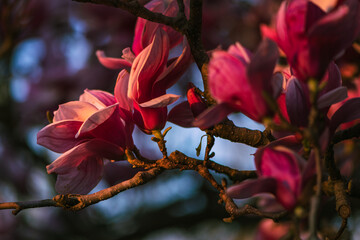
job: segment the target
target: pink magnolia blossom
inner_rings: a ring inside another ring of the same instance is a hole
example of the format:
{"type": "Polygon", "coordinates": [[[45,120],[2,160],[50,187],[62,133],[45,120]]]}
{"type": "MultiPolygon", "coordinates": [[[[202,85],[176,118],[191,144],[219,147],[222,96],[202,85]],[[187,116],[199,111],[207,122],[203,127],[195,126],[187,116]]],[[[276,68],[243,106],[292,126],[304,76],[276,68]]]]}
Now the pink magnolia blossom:
{"type": "Polygon", "coordinates": [[[321,79],[329,64],[336,57],[352,43],[358,35],[360,31],[360,2],[357,0],[351,0],[339,1],[337,5],[334,9],[327,13],[311,1],[305,0],[289,0],[283,2],[278,12],[276,24],[276,33],[265,27],[262,29],[265,36],[272,38],[285,53],[289,63],[298,79],[302,81],[306,81],[312,77],[321,79]]]}
{"type": "Polygon", "coordinates": [[[190,63],[191,54],[187,46],[180,56],[172,60],[168,61],[169,49],[169,39],[167,34],[162,29],[158,29],[153,39],[152,43],[148,46],[135,58],[131,68],[129,80],[127,96],[133,100],[134,108],[133,118],[135,122],[140,128],[146,132],[162,129],[166,123],[167,117],[167,106],[177,100],[179,96],[172,94],[166,94],[166,90],[176,83],[176,82],[186,70],[190,63]]]}
{"type": "Polygon", "coordinates": [[[264,117],[272,114],[263,95],[265,93],[272,97],[276,97],[280,90],[280,86],[276,86],[276,77],[272,79],[274,69],[278,56],[277,48],[274,42],[266,38],[260,46],[257,51],[253,56],[248,50],[238,43],[231,46],[227,51],[217,50],[213,52],[209,65],[209,87],[212,95],[218,104],[201,114],[196,121],[195,125],[203,127],[209,127],[221,121],[230,113],[239,111],[255,121],[261,122],[264,117]]]}
{"type": "Polygon", "coordinates": [[[290,136],[272,143],[265,147],[258,149],[255,155],[255,163],[258,175],[258,179],[247,180],[239,184],[230,187],[227,191],[230,197],[237,198],[247,198],[260,193],[272,193],[283,207],[289,210],[293,209],[296,205],[305,186],[314,175],[315,173],[315,163],[313,154],[310,155],[310,158],[307,163],[300,155],[288,147],[299,148],[298,140],[294,136],[290,136]]]}
{"type": "Polygon", "coordinates": [[[103,159],[123,160],[124,148],[129,147],[133,147],[133,141],[131,135],[133,128],[133,123],[125,120],[120,116],[126,116],[126,105],[121,105],[125,102],[118,103],[113,95],[103,91],[97,90],[85,90],[78,101],[73,101],[60,105],[58,110],[54,112],[53,122],[38,132],[37,139],[37,143],[55,152],[64,153],[52,163],[46,167],[49,174],[54,173],[58,174],[56,185],[56,191],[63,194],[67,193],[86,194],[97,185],[101,178],[103,173],[103,159]]]}

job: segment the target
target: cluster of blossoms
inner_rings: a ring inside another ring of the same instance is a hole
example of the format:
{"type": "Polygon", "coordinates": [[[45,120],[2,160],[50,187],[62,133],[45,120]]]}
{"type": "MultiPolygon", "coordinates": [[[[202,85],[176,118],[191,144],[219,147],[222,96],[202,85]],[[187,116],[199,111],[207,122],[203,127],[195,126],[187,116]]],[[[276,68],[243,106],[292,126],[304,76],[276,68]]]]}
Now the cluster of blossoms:
{"type": "MultiPolygon", "coordinates": [[[[179,33],[169,27],[139,18],[136,24],[134,42],[131,49],[125,48],[121,59],[106,57],[102,51],[97,52],[98,59],[106,67],[120,70],[114,90],[114,95],[100,90],[87,90],[80,96],[79,100],[62,104],[54,114],[53,122],[38,132],[38,143],[52,150],[63,154],[47,167],[48,173],[57,173],[56,190],[60,193],[74,193],[85,194],[92,190],[101,179],[103,172],[104,159],[124,160],[124,150],[134,148],[132,134],[135,124],[144,132],[149,134],[164,128],[166,121],[170,121],[183,127],[199,127],[203,130],[210,128],[225,119],[230,113],[240,112],[257,122],[281,127],[273,130],[275,141],[257,150],[254,157],[258,178],[244,181],[229,188],[226,193],[233,198],[246,198],[265,192],[273,194],[282,207],[291,211],[299,204],[306,204],[304,196],[316,173],[314,152],[303,147],[304,141],[310,141],[303,135],[296,134],[289,130],[311,128],[311,111],[315,108],[320,116],[317,143],[323,152],[340,124],[360,118],[360,98],[355,93],[348,98],[347,88],[343,87],[340,72],[334,61],[353,42],[360,32],[360,2],[356,0],[340,0],[330,11],[325,11],[311,1],[305,0],[289,0],[282,3],[277,16],[275,30],[263,25],[262,30],[264,38],[256,52],[252,53],[239,43],[230,46],[228,50],[213,50],[208,67],[209,89],[217,104],[209,107],[191,83],[187,95],[187,100],[174,107],[168,114],[167,106],[181,97],[165,91],[176,83],[192,62],[190,50],[186,39],[179,33]],[[278,47],[284,52],[290,68],[278,70],[276,67],[279,57],[278,47]],[[174,58],[169,58],[169,51],[176,46],[182,46],[182,53],[174,58]],[[280,126],[293,126],[288,128],[280,126]]],[[[176,1],[153,0],[145,6],[150,10],[162,13],[167,16],[177,16],[178,6],[176,1]]],[[[185,2],[185,14],[188,14],[189,3],[185,2]]]]}
{"type": "MultiPolygon", "coordinates": [[[[85,90],[78,100],[60,105],[58,110],[54,112],[53,122],[38,132],[37,140],[39,144],[53,151],[63,154],[51,164],[47,166],[48,173],[54,173],[58,174],[56,185],[57,192],[64,193],[86,194],[94,188],[102,178],[105,158],[116,161],[125,159],[124,153],[126,148],[130,149],[134,147],[132,135],[135,124],[143,131],[149,134],[164,127],[167,120],[167,106],[177,100],[180,96],[172,94],[166,94],[166,90],[176,83],[191,63],[191,55],[186,39],[180,34],[168,27],[139,18],[136,24],[134,42],[132,48],[125,48],[121,59],[106,57],[102,51],[97,52],[98,59],[105,67],[121,70],[118,76],[114,90],[114,95],[100,90],[85,90]],[[180,43],[184,47],[179,57],[169,58],[169,51],[180,43]]],[[[179,10],[176,1],[169,1],[155,0],[145,5],[149,10],[162,13],[168,16],[175,16],[179,10]]]]}

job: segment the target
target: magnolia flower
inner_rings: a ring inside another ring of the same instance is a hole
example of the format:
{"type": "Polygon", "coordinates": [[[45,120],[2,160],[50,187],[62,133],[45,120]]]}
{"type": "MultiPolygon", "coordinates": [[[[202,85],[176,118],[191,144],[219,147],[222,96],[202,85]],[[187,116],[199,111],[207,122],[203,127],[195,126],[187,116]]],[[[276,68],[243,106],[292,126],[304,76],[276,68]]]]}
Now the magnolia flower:
{"type": "Polygon", "coordinates": [[[311,1],[305,0],[289,0],[283,2],[278,12],[276,24],[276,33],[266,27],[262,28],[264,35],[273,39],[284,52],[297,78],[302,81],[307,81],[310,77],[321,79],[323,76],[329,64],[335,58],[353,42],[360,32],[360,2],[357,0],[349,0],[339,1],[337,5],[334,9],[327,13],[311,1]]]}
{"type": "Polygon", "coordinates": [[[78,101],[73,101],[60,105],[58,110],[54,112],[53,122],[38,132],[37,139],[37,143],[55,152],[64,153],[52,163],[46,167],[49,174],[54,173],[58,174],[56,185],[56,191],[62,194],[68,193],[85,194],[95,187],[102,177],[103,171],[103,159],[122,160],[125,148],[134,146],[131,134],[134,124],[124,120],[121,116],[125,116],[127,110],[122,109],[123,103],[118,103],[113,95],[103,91],[97,90],[85,90],[78,101]]]}
{"type": "Polygon", "coordinates": [[[286,209],[291,210],[296,206],[304,188],[309,181],[315,174],[315,162],[313,154],[310,155],[310,158],[307,163],[300,155],[288,147],[296,148],[300,147],[297,140],[294,136],[290,136],[272,143],[265,147],[259,148],[255,154],[255,163],[258,175],[258,179],[247,180],[231,187],[227,190],[228,196],[239,199],[251,197],[260,193],[270,193],[274,195],[280,204],[286,209]]]}
{"type": "Polygon", "coordinates": [[[227,51],[217,50],[213,52],[209,65],[209,87],[212,95],[218,104],[202,113],[195,122],[195,125],[203,127],[209,127],[221,121],[230,113],[239,111],[255,121],[261,122],[264,117],[272,114],[263,95],[267,94],[271,97],[275,97],[278,95],[281,85],[277,85],[277,78],[272,78],[274,69],[278,56],[277,48],[274,42],[266,38],[261,44],[254,56],[246,49],[238,43],[231,46],[227,51]]]}
{"type": "Polygon", "coordinates": [[[134,111],[133,118],[135,122],[140,128],[146,132],[150,132],[153,130],[159,130],[163,128],[166,122],[167,116],[167,106],[177,100],[179,96],[172,94],[166,94],[166,90],[176,83],[176,82],[186,70],[190,63],[191,56],[187,46],[180,56],[168,62],[169,48],[169,39],[167,34],[162,29],[158,29],[153,39],[152,43],[148,46],[135,58],[131,68],[127,96],[134,101],[134,111]]]}

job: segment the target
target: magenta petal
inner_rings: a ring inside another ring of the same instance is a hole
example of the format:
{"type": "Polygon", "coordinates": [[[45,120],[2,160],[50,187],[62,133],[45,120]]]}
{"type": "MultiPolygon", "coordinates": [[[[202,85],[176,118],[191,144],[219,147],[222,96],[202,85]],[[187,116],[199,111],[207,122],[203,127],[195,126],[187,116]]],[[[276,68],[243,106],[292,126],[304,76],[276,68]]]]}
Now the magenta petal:
{"type": "Polygon", "coordinates": [[[75,121],[65,120],[59,122],[53,123],[45,127],[38,132],[37,137],[37,144],[41,145],[55,152],[61,153],[65,152],[75,146],[80,140],[74,138],[82,123],[81,121],[75,121]]]}
{"type": "Polygon", "coordinates": [[[261,158],[260,167],[258,170],[260,175],[266,177],[272,177],[276,179],[277,183],[277,191],[276,195],[279,201],[287,208],[291,208],[295,203],[297,198],[300,194],[302,185],[302,178],[301,171],[305,163],[303,159],[294,152],[284,147],[280,146],[273,149],[267,147],[263,150],[261,158]]]}
{"type": "Polygon", "coordinates": [[[296,152],[300,151],[300,150],[302,147],[301,141],[298,140],[295,135],[291,135],[276,140],[271,142],[270,144],[266,145],[266,147],[258,148],[258,149],[254,155],[255,155],[255,159],[254,159],[257,170],[261,168],[260,163],[261,165],[263,151],[267,148],[273,148],[279,146],[281,146],[289,148],[296,152]]]}
{"type": "Polygon", "coordinates": [[[185,39],[184,42],[184,48],[182,54],[173,61],[158,78],[155,83],[153,87],[153,91],[164,91],[174,85],[176,82],[184,73],[188,68],[191,63],[192,63],[191,58],[192,57],[190,49],[185,39]]]}
{"type": "Polygon", "coordinates": [[[260,89],[267,92],[267,93],[272,95],[273,93],[270,79],[271,79],[279,55],[277,46],[274,42],[267,38],[265,38],[261,43],[256,52],[251,59],[250,63],[247,68],[247,75],[250,80],[249,83],[251,84],[253,89],[260,89]]]}
{"type": "Polygon", "coordinates": [[[103,172],[103,165],[102,161],[103,161],[101,157],[93,156],[90,155],[83,161],[81,163],[77,168],[71,169],[67,172],[63,174],[59,174],[56,181],[55,187],[56,191],[60,194],[86,194],[90,192],[98,183],[101,180],[103,172]]]}
{"type": "Polygon", "coordinates": [[[341,75],[340,71],[337,65],[333,62],[332,61],[329,65],[328,69],[324,78],[325,79],[327,80],[327,83],[324,90],[322,91],[327,92],[334,89],[339,87],[342,86],[342,82],[341,75]]]}
{"type": "Polygon", "coordinates": [[[139,102],[143,102],[147,101],[152,98],[152,91],[153,85],[159,74],[163,71],[166,66],[168,56],[169,52],[169,40],[167,35],[162,29],[158,29],[153,39],[152,43],[143,50],[135,59],[131,69],[129,80],[128,97],[133,99],[139,102]]]}
{"type": "Polygon", "coordinates": [[[292,123],[298,126],[306,126],[308,121],[308,115],[307,100],[304,92],[300,83],[296,78],[293,77],[289,79],[287,88],[286,97],[286,103],[287,111],[289,118],[291,122],[292,123]]]}
{"type": "Polygon", "coordinates": [[[54,173],[58,174],[56,185],[56,190],[62,194],[72,193],[77,194],[86,194],[97,185],[101,178],[103,170],[103,157],[110,159],[114,159],[118,160],[122,158],[123,150],[112,143],[100,140],[91,140],[77,146],[66,152],[57,159],[51,164],[47,166],[47,171],[49,174],[54,173]]]}
{"type": "Polygon", "coordinates": [[[116,99],[119,104],[119,108],[120,107],[128,111],[131,111],[133,107],[132,104],[132,100],[128,98],[127,94],[128,90],[129,78],[129,74],[126,70],[122,70],[119,74],[117,80],[114,91],[114,94],[116,99]]]}
{"type": "Polygon", "coordinates": [[[324,107],[329,107],[333,104],[337,103],[347,98],[347,88],[342,86],[332,90],[324,94],[318,98],[317,105],[319,109],[326,108],[324,107]]]}
{"type": "Polygon", "coordinates": [[[192,111],[188,102],[186,101],[185,101],[181,103],[172,108],[168,115],[168,116],[167,120],[182,127],[188,128],[193,127],[194,127],[193,123],[195,119],[193,115],[192,111]]]}
{"type": "Polygon", "coordinates": [[[178,100],[180,96],[179,95],[171,94],[166,94],[159,97],[152,99],[149,101],[139,104],[140,107],[145,108],[158,108],[165,107],[170,104],[171,104],[177,100],[178,100]]]}
{"type": "Polygon", "coordinates": [[[275,194],[276,192],[276,186],[277,184],[275,179],[273,178],[261,178],[257,179],[251,179],[244,181],[239,184],[234,185],[228,188],[226,192],[228,196],[232,197],[230,198],[241,199],[248,198],[260,193],[270,193],[275,194]]]}
{"type": "Polygon", "coordinates": [[[54,115],[53,122],[57,122],[63,120],[75,120],[84,121],[90,116],[98,110],[95,106],[90,103],[86,102],[78,101],[72,101],[64,104],[59,105],[59,109],[58,110],[54,112],[54,115]]]}
{"type": "Polygon", "coordinates": [[[353,98],[346,101],[333,115],[330,122],[330,131],[333,133],[337,128],[340,124],[352,121],[353,120],[360,118],[360,98],[353,98]]]}
{"type": "Polygon", "coordinates": [[[225,117],[234,111],[229,105],[225,103],[221,103],[211,107],[206,110],[197,117],[193,124],[195,126],[202,128],[208,128],[220,122],[225,119],[225,117]]]}
{"type": "Polygon", "coordinates": [[[274,74],[271,79],[271,82],[273,93],[272,97],[275,99],[277,99],[280,95],[282,93],[284,81],[285,81],[284,76],[282,73],[278,72],[274,74]]]}
{"type": "Polygon", "coordinates": [[[84,89],[84,94],[81,95],[79,99],[80,101],[87,102],[92,104],[99,109],[112,105],[116,103],[116,101],[113,95],[107,92],[99,90],[90,90],[86,89],[85,91],[84,89]]]}
{"type": "Polygon", "coordinates": [[[78,131],[75,137],[77,138],[94,129],[111,117],[118,106],[118,104],[116,104],[105,108],[104,108],[98,111],[93,114],[88,118],[86,120],[78,131]]]}
{"type": "Polygon", "coordinates": [[[251,94],[253,90],[249,87],[248,79],[246,73],[246,66],[244,62],[224,51],[214,51],[211,59],[209,63],[209,86],[211,93],[216,100],[222,102],[232,102],[236,99],[241,99],[241,95],[246,93],[251,94]]]}
{"type": "Polygon", "coordinates": [[[124,68],[130,68],[132,64],[132,63],[125,59],[118,58],[114,58],[106,57],[103,51],[99,51],[99,49],[96,53],[97,57],[101,64],[107,68],[116,70],[124,68]]]}

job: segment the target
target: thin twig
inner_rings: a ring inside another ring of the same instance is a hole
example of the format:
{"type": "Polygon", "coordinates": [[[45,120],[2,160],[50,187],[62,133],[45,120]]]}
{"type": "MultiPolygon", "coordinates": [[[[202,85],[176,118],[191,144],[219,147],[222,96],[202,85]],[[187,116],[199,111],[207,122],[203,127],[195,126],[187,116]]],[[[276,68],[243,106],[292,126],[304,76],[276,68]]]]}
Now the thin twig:
{"type": "Polygon", "coordinates": [[[348,218],[344,219],[343,218],[342,223],[334,239],[335,240],[341,239],[340,238],[346,228],[347,224],[347,219],[348,218]]]}

